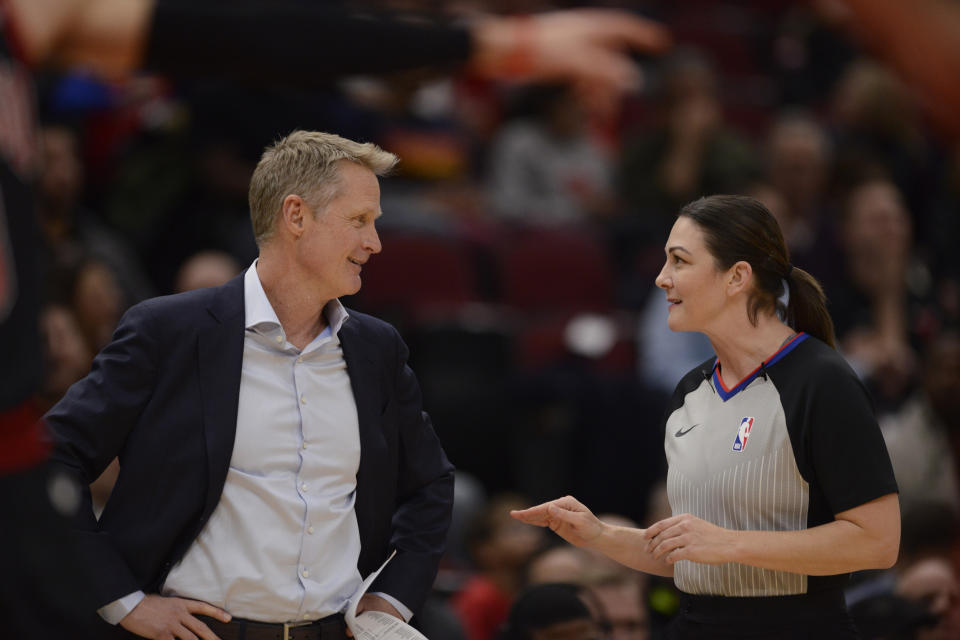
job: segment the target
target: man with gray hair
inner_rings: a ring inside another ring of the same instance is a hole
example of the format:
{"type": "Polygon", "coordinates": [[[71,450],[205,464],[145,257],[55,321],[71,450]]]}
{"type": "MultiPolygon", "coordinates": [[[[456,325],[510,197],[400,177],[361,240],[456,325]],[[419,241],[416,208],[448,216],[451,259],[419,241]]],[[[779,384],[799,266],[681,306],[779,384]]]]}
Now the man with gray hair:
{"type": "MultiPolygon", "coordinates": [[[[86,486],[115,455],[121,457],[119,480],[99,522],[84,508],[82,562],[102,620],[147,638],[345,638],[342,612],[361,580],[397,552],[357,607],[409,619],[429,594],[449,525],[453,485],[452,469],[422,408],[418,383],[406,364],[407,350],[393,326],[343,307],[337,298],[359,291],[363,264],[382,249],[374,223],[381,213],[378,177],[389,171],[398,159],[372,144],[361,144],[327,133],[295,131],[266,150],[251,179],[249,208],[260,255],[247,271],[225,285],[146,301],[130,309],[86,378],[75,385],[45,418],[56,439],[53,459],[86,486]]],[[[100,638],[123,632],[93,619],[90,636],[100,638]]]]}

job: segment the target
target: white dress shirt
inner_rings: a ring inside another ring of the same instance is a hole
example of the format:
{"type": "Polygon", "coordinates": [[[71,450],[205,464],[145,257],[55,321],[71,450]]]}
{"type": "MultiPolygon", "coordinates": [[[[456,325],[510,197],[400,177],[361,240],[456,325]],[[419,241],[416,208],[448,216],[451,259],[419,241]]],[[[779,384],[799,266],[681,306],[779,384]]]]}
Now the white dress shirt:
{"type": "MultiPolygon", "coordinates": [[[[337,332],[349,316],[336,298],[323,309],[328,325],[302,352],[288,341],[258,277],[255,262],[245,274],[245,336],[235,444],[221,498],[205,527],[164,581],[162,594],[205,601],[229,612],[234,617],[269,622],[313,620],[341,611],[362,580],[357,568],[361,542],[354,507],[360,450],[357,410],[337,332]]],[[[99,610],[107,621],[117,623],[143,598],[138,591],[99,610]]],[[[392,597],[380,593],[408,619],[412,612],[392,597]]]]}

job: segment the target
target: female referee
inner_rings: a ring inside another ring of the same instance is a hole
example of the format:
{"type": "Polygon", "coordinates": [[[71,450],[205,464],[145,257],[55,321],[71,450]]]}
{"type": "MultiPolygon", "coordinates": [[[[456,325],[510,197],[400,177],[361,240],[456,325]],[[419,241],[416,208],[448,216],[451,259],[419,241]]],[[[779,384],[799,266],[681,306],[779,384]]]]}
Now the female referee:
{"type": "Polygon", "coordinates": [[[791,265],[781,232],[771,214],[756,199],[738,196],[711,196],[683,207],[666,243],[666,262],[656,281],[670,302],[668,324],[673,331],[701,331],[710,339],[716,355],[684,376],[675,390],[667,416],[664,440],[668,466],[667,489],[673,515],[643,530],[602,524],[583,504],[568,496],[511,515],[533,525],[547,526],[574,545],[592,548],[630,567],[657,575],[672,576],[681,594],[681,607],[673,628],[675,638],[858,638],[841,593],[850,571],[891,567],[896,560],[900,535],[899,502],[892,468],[866,390],[834,348],[833,329],[820,285],[808,273],[791,265]]]}

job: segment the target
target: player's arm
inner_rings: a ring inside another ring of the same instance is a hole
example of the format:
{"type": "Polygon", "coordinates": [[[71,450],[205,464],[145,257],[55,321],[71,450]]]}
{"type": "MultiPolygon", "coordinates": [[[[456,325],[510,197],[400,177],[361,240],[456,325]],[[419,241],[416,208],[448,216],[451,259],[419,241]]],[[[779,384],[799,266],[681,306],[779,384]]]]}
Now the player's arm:
{"type": "Polygon", "coordinates": [[[117,75],[136,69],[140,63],[154,5],[154,0],[5,0],[10,16],[15,26],[15,33],[27,62],[34,66],[84,66],[108,75],[117,75]]]}
{"type": "Polygon", "coordinates": [[[927,0],[907,3],[896,0],[842,0],[854,15],[850,25],[854,33],[864,38],[867,45],[894,66],[897,71],[924,96],[923,106],[944,130],[960,140],[960,124],[956,117],[960,104],[960,85],[956,80],[960,74],[960,5],[954,2],[927,0]]]}
{"type": "Polygon", "coordinates": [[[484,17],[463,26],[404,19],[395,15],[355,12],[304,0],[5,0],[28,61],[34,65],[84,66],[103,73],[118,74],[141,68],[176,75],[232,75],[256,82],[308,84],[313,81],[360,73],[380,73],[423,67],[469,64],[479,73],[495,78],[570,80],[599,91],[622,90],[637,85],[640,72],[629,56],[630,52],[657,53],[669,46],[669,35],[660,25],[626,12],[609,10],[578,10],[551,12],[527,17],[484,17]]]}

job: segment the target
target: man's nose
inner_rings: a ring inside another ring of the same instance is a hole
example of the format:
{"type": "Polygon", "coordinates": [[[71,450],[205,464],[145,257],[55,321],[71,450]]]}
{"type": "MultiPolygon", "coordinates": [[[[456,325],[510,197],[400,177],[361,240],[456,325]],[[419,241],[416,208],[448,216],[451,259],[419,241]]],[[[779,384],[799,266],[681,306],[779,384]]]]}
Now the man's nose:
{"type": "Polygon", "coordinates": [[[373,254],[381,253],[382,245],[377,231],[375,226],[371,225],[370,230],[365,239],[365,248],[373,254]]]}

